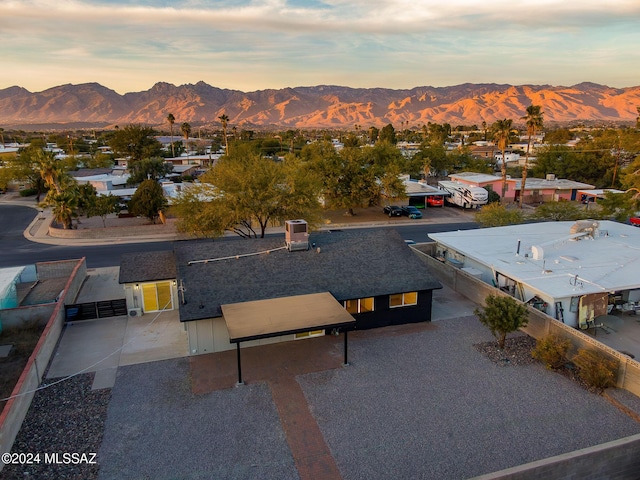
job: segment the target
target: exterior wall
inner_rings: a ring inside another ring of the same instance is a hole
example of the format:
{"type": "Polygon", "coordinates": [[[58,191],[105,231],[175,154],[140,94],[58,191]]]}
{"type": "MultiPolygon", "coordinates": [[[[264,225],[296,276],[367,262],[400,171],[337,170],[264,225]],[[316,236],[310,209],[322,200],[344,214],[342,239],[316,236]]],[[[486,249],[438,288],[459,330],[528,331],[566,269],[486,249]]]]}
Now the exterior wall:
{"type": "Polygon", "coordinates": [[[626,480],[637,479],[640,471],[640,435],[635,435],[626,438],[583,449],[497,472],[477,477],[473,480],[540,480],[553,479],[557,480],[584,479],[595,479],[626,480]]]}
{"type": "MultiPolygon", "coordinates": [[[[86,276],[86,265],[84,257],[81,261],[55,262],[49,262],[45,269],[49,268],[53,271],[57,271],[54,264],[58,263],[62,269],[62,264],[75,264],[73,269],[68,273],[69,278],[50,318],[12,393],[12,397],[17,395],[25,394],[8,400],[0,416],[0,453],[10,452],[16,437],[29,408],[34,395],[32,391],[40,385],[63,328],[65,316],[64,305],[74,302],[86,276]]],[[[0,462],[0,472],[5,465],[0,462]]]]}
{"type": "MultiPolygon", "coordinates": [[[[124,292],[127,305],[127,309],[140,308],[144,314],[142,291],[142,285],[147,283],[150,284],[158,283],[155,281],[153,282],[144,282],[124,284],[124,292]]],[[[170,310],[178,309],[179,296],[177,286],[174,285],[175,279],[161,281],[169,281],[171,286],[171,294],[173,307],[170,310]]]]}
{"type": "MultiPolygon", "coordinates": [[[[67,261],[39,262],[36,266],[37,279],[42,280],[50,278],[69,277],[78,264],[79,260],[69,260],[67,261]]],[[[86,263],[83,269],[86,275],[86,263]]],[[[85,274],[82,278],[84,282],[85,274]]]]}
{"type": "MultiPolygon", "coordinates": [[[[467,257],[453,249],[436,244],[435,247],[435,254],[431,255],[450,264],[455,264],[452,266],[469,267],[477,270],[482,273],[480,280],[494,287],[503,287],[504,284],[497,285],[494,276],[494,270],[485,264],[467,257]]],[[[555,304],[559,302],[563,306],[564,323],[574,327],[578,327],[578,312],[571,312],[571,297],[563,298],[552,297],[545,293],[525,285],[519,284],[523,291],[527,299],[536,296],[547,304],[545,313],[555,318],[556,317],[555,304]]],[[[520,300],[523,300],[520,290],[516,288],[511,294],[520,300]]],[[[502,274],[499,270],[495,270],[499,275],[500,280],[508,278],[502,274]]]]}
{"type": "Polygon", "coordinates": [[[154,235],[178,235],[173,222],[165,224],[148,225],[120,227],[108,227],[92,229],[61,229],[50,226],[48,230],[49,235],[56,238],[75,239],[113,238],[130,236],[143,235],[151,236],[154,235]]]}
{"type": "Polygon", "coordinates": [[[432,290],[427,290],[423,291],[418,291],[417,305],[389,308],[389,295],[374,297],[374,312],[351,314],[356,321],[356,329],[361,330],[382,327],[392,325],[400,325],[410,323],[426,322],[431,321],[432,301],[432,290]]]}
{"type": "Polygon", "coordinates": [[[48,322],[53,312],[56,305],[54,302],[49,304],[39,305],[18,307],[11,309],[2,310],[1,315],[2,328],[7,329],[21,329],[36,326],[43,326],[48,322]]]}
{"type": "MultiPolygon", "coordinates": [[[[216,318],[185,322],[187,330],[188,338],[189,351],[191,355],[195,355],[211,353],[235,349],[237,345],[230,343],[228,332],[225,321],[221,316],[216,318]]],[[[269,338],[245,342],[241,342],[241,348],[256,346],[295,340],[294,334],[269,338]]]]}

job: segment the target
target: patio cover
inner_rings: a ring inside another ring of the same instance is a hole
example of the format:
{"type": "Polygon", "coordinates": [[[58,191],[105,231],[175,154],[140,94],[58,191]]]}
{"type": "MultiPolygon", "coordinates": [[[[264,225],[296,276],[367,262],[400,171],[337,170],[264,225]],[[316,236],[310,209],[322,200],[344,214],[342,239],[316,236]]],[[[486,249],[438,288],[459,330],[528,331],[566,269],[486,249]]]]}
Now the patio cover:
{"type": "Polygon", "coordinates": [[[231,343],[236,343],[253,340],[320,329],[343,327],[348,325],[355,324],[355,320],[335,298],[328,292],[321,293],[278,298],[223,305],[221,307],[224,319],[226,323],[231,343]]]}
{"type": "MultiPolygon", "coordinates": [[[[238,376],[238,385],[243,384],[242,375],[240,347],[241,342],[309,331],[314,330],[349,326],[355,324],[355,320],[329,292],[311,294],[221,305],[223,316],[228,330],[231,343],[236,343],[238,376]]],[[[344,365],[348,365],[347,354],[347,330],[344,330],[344,365]]]]}

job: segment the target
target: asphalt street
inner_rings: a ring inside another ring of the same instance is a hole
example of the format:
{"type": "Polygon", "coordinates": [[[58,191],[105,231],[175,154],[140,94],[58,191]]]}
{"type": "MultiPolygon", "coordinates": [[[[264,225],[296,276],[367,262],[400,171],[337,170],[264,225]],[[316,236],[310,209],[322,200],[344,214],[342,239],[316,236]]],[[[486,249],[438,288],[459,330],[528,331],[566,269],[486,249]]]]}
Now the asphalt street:
{"type": "MultiPolygon", "coordinates": [[[[3,227],[0,231],[0,268],[32,264],[36,262],[86,258],[88,268],[99,268],[120,265],[120,255],[127,253],[168,250],[172,249],[172,242],[162,242],[130,243],[88,246],[64,246],[44,244],[30,241],[25,238],[23,233],[38,214],[37,210],[27,206],[6,204],[0,206],[0,223],[3,227]]],[[[476,228],[476,224],[472,222],[455,222],[457,223],[420,224],[401,226],[369,226],[365,228],[395,228],[405,240],[412,240],[416,242],[429,242],[428,233],[476,228]]],[[[225,241],[236,237],[224,237],[225,241]]]]}

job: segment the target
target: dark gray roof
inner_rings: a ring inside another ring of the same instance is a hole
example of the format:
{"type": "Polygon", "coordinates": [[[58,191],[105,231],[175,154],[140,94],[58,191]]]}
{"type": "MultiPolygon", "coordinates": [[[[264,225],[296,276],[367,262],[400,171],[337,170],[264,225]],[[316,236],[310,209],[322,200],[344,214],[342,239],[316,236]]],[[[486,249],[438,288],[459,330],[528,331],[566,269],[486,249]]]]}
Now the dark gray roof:
{"type": "Polygon", "coordinates": [[[284,247],[284,236],[259,239],[216,242],[179,242],[175,244],[178,280],[183,282],[185,303],[180,305],[180,321],[187,321],[221,316],[221,305],[242,302],[324,292],[330,292],[338,301],[396,293],[442,288],[439,283],[405,243],[394,229],[374,229],[363,232],[325,232],[312,234],[309,241],[316,244],[316,249],[297,251],[278,250],[263,254],[188,265],[190,261],[236,256],[284,247]]]}
{"type": "Polygon", "coordinates": [[[173,251],[159,251],[157,252],[148,252],[123,254],[121,257],[119,277],[119,283],[123,284],[126,283],[145,282],[159,280],[176,279],[176,268],[175,257],[173,251]]]}

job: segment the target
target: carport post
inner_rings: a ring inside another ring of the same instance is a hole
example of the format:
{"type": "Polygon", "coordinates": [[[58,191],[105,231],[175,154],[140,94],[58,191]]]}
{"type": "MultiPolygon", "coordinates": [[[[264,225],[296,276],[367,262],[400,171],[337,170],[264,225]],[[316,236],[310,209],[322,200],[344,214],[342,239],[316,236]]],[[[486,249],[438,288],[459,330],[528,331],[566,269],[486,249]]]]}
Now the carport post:
{"type": "Polygon", "coordinates": [[[238,379],[237,386],[242,385],[244,385],[242,378],[241,363],[240,342],[236,342],[237,350],[237,361],[238,379]]]}
{"type": "Polygon", "coordinates": [[[348,331],[349,330],[345,329],[344,334],[344,361],[343,366],[347,366],[349,365],[348,360],[348,331]]]}

